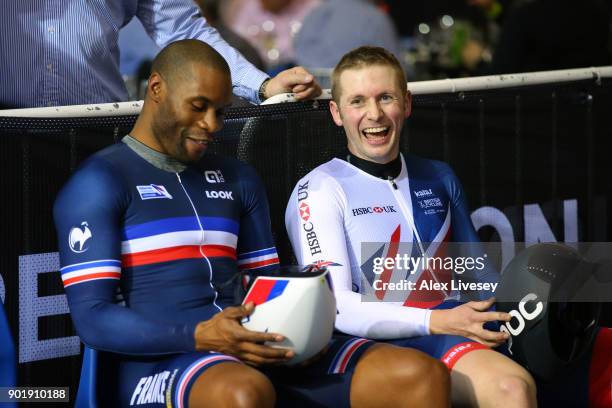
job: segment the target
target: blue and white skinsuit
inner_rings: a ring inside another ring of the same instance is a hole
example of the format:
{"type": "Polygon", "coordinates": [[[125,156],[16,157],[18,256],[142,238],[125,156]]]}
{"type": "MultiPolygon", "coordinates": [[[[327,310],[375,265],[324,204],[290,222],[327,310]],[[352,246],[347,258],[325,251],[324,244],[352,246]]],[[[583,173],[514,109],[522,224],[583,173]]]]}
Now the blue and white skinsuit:
{"type": "MultiPolygon", "coordinates": [[[[377,259],[393,258],[404,253],[413,257],[444,257],[447,242],[474,243],[470,250],[477,250],[479,240],[470,219],[462,188],[455,174],[447,164],[410,155],[400,155],[394,162],[395,174],[384,176],[393,173],[388,166],[365,161],[349,154],[345,159],[336,158],[316,168],[298,182],[290,198],[285,215],[285,224],[299,263],[325,265],[330,269],[339,310],[336,321],[336,328],[344,333],[376,339],[390,340],[394,343],[417,348],[450,364],[467,351],[485,346],[460,336],[428,336],[431,308],[449,308],[458,305],[459,294],[452,290],[396,291],[381,283],[411,281],[419,288],[423,281],[449,283],[453,273],[422,268],[410,271],[392,266],[379,273],[374,272],[377,259]],[[445,361],[452,354],[453,361],[445,361]]],[[[498,277],[496,272],[487,267],[479,271],[475,269],[464,274],[463,278],[475,282],[495,282],[498,277]]],[[[486,298],[489,294],[477,293],[477,297],[486,298]]]]}
{"type": "MultiPolygon", "coordinates": [[[[237,361],[234,357],[211,352],[196,352],[194,335],[196,324],[212,317],[222,309],[234,303],[232,286],[217,289],[235,276],[238,270],[273,268],[279,262],[270,228],[269,209],[263,185],[251,167],[234,159],[206,154],[197,164],[188,166],[154,151],[127,135],[122,142],[100,151],[84,162],[61,191],[55,203],[54,214],[58,236],[62,277],[74,325],[83,342],[92,348],[109,352],[101,355],[116,372],[101,377],[108,381],[107,388],[117,393],[116,399],[109,399],[108,404],[148,406],[187,406],[190,387],[204,370],[220,362],[237,361]],[[120,305],[117,300],[118,291],[123,299],[120,305]]],[[[326,373],[347,375],[344,391],[347,402],[350,373],[359,357],[372,342],[346,337],[334,338],[326,357],[302,372],[324,378],[326,373]],[[358,340],[360,347],[350,347],[358,340]]],[[[309,399],[317,393],[308,391],[309,399]]]]}

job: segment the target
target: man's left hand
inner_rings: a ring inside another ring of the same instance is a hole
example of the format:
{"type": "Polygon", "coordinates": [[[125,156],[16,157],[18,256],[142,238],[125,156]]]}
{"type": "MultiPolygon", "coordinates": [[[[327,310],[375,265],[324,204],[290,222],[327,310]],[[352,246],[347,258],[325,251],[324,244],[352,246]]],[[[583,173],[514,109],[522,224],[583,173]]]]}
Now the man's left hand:
{"type": "Polygon", "coordinates": [[[269,80],[265,89],[265,97],[266,99],[277,94],[293,92],[297,100],[305,100],[317,97],[321,94],[321,89],[319,85],[312,74],[311,74],[304,68],[299,66],[281,72],[269,80]]]}

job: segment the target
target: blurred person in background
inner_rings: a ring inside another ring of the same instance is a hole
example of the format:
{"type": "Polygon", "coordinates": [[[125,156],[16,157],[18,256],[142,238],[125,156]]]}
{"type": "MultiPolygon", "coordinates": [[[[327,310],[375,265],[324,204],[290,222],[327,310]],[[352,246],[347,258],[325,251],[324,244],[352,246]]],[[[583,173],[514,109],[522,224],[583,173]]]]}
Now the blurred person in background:
{"type": "Polygon", "coordinates": [[[401,60],[401,51],[399,39],[395,26],[391,18],[375,5],[375,0],[325,0],[318,6],[305,18],[301,29],[296,35],[294,39],[295,58],[297,63],[306,67],[315,68],[333,68],[344,54],[353,49],[363,45],[379,46],[388,50],[401,60]]]}
{"type": "Polygon", "coordinates": [[[318,4],[320,0],[229,0],[221,7],[221,17],[228,27],[249,41],[259,52],[267,67],[267,72],[273,74],[294,65],[293,37],[301,28],[304,17],[318,4]]]}
{"type": "Polygon", "coordinates": [[[107,0],[103,2],[86,2],[78,0],[11,0],[3,3],[3,10],[0,14],[0,61],[11,61],[0,66],[0,107],[17,108],[114,102],[128,100],[128,93],[119,69],[118,32],[136,16],[156,44],[162,46],[181,39],[197,39],[209,44],[221,54],[230,66],[234,94],[256,104],[278,93],[295,92],[298,99],[313,97],[320,94],[320,89],[313,76],[300,67],[281,72],[272,78],[257,69],[223,40],[216,30],[207,23],[191,0],[107,0]]]}
{"type": "Polygon", "coordinates": [[[119,34],[118,45],[120,53],[120,71],[128,87],[128,91],[130,95],[130,99],[143,99],[138,94],[138,86],[141,80],[148,78],[148,74],[143,74],[144,71],[150,70],[150,63],[161,49],[149,36],[144,28],[138,19],[132,19],[127,25],[120,30],[119,34]]]}
{"type": "MultiPolygon", "coordinates": [[[[130,99],[143,99],[144,83],[149,76],[152,61],[161,48],[151,39],[142,25],[137,19],[133,19],[127,25],[120,30],[119,37],[120,61],[120,69],[130,93],[130,99]]],[[[261,71],[265,69],[263,61],[256,50],[244,39],[225,26],[219,18],[218,8],[219,0],[195,0],[195,4],[199,7],[201,14],[211,26],[215,28],[224,40],[231,46],[237,50],[252,64],[261,71]]],[[[240,98],[234,98],[234,104],[238,102],[240,98]]]]}
{"type": "Polygon", "coordinates": [[[256,49],[245,39],[224,24],[219,15],[219,6],[220,0],[194,0],[200,9],[203,16],[211,26],[215,28],[224,39],[229,44],[237,50],[250,62],[260,70],[265,70],[265,65],[263,60],[256,49]]]}

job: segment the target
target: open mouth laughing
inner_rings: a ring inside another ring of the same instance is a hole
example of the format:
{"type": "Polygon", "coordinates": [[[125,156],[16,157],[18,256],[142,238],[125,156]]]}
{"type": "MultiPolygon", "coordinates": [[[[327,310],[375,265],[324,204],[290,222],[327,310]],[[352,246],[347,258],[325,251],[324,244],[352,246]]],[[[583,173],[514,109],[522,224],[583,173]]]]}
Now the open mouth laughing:
{"type": "Polygon", "coordinates": [[[386,142],[390,133],[390,126],[380,126],[378,127],[372,127],[366,128],[361,131],[363,137],[371,144],[382,144],[386,142]]]}

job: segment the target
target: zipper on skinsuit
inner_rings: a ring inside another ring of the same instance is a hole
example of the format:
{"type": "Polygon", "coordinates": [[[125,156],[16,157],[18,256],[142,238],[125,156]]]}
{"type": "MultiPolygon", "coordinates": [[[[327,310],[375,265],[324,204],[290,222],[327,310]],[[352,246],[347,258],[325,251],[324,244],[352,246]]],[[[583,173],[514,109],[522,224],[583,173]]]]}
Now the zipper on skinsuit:
{"type": "Polygon", "coordinates": [[[212,265],[210,261],[207,256],[203,253],[202,247],[204,243],[204,230],[200,220],[199,216],[191,198],[182,182],[181,178],[179,173],[175,173],[177,177],[178,181],[190,204],[196,217],[196,219],[200,228],[201,235],[199,249],[200,253],[206,261],[208,265],[209,269],[209,284],[214,294],[213,305],[221,311],[223,309],[216,304],[216,301],[218,297],[218,293],[213,284],[212,269],[212,265]]]}

